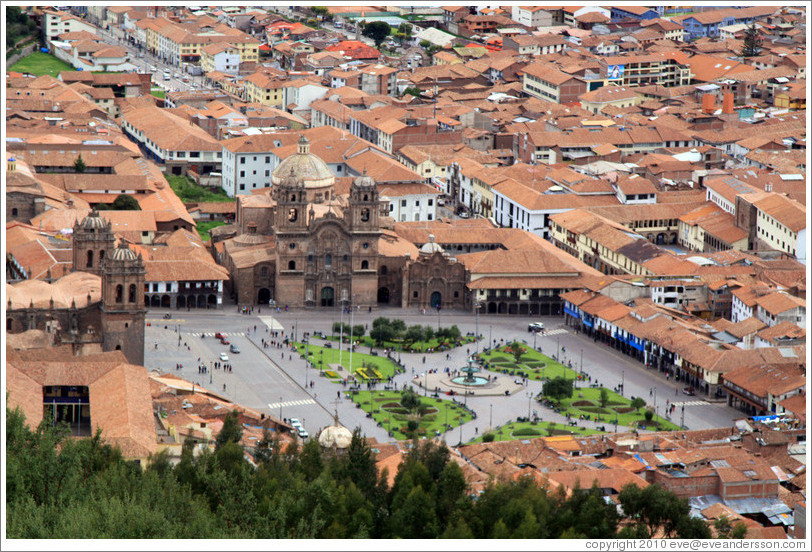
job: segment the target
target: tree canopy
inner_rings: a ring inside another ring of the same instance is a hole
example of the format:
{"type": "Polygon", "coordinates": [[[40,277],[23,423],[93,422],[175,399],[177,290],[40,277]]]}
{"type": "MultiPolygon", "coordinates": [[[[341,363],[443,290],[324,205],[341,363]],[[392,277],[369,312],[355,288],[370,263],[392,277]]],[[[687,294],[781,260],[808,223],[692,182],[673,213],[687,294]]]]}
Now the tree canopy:
{"type": "MultiPolygon", "coordinates": [[[[145,469],[123,458],[118,449],[104,442],[100,433],[86,439],[70,439],[68,430],[45,423],[34,429],[27,427],[21,411],[7,409],[6,469],[7,533],[9,538],[240,538],[245,539],[318,538],[534,538],[588,538],[647,537],[660,532],[668,537],[707,538],[711,533],[704,521],[692,518],[686,501],[653,484],[643,489],[627,485],[619,495],[623,518],[615,505],[605,502],[598,488],[551,492],[527,477],[514,481],[493,481],[474,499],[459,465],[443,443],[417,440],[404,456],[390,487],[388,474],[377,469],[374,453],[357,428],[345,455],[321,450],[316,440],[281,448],[268,430],[253,451],[255,464],[248,463],[239,442],[240,429],[236,413],[228,414],[214,450],[196,453],[193,439],[183,442],[180,461],[173,467],[165,452],[153,456],[145,469]]],[[[743,536],[739,528],[720,524],[720,534],[731,537],[743,536]]]]}
{"type": "Polygon", "coordinates": [[[383,21],[373,21],[362,26],[362,34],[375,42],[376,47],[379,47],[390,34],[391,32],[391,26],[387,23],[383,21]]]}

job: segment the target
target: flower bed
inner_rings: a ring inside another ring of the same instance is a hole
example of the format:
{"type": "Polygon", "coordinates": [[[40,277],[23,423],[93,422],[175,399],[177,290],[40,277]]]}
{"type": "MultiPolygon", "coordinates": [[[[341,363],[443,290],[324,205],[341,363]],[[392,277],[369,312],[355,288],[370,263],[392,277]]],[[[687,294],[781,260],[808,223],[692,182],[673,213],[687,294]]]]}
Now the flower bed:
{"type": "Polygon", "coordinates": [[[339,374],[334,371],[330,370],[327,370],[323,372],[327,377],[331,379],[335,379],[339,378],[339,374]]]}

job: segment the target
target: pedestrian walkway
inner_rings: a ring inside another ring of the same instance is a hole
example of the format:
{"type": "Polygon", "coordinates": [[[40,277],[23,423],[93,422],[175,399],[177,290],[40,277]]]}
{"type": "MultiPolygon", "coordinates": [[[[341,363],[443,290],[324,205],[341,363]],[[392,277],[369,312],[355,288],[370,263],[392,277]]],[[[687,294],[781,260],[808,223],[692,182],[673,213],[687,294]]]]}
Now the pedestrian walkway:
{"type": "Polygon", "coordinates": [[[676,407],[687,406],[708,406],[711,404],[706,401],[700,400],[691,400],[693,401],[675,402],[670,403],[676,407]]]}
{"type": "Polygon", "coordinates": [[[285,329],[283,325],[278,322],[274,317],[270,316],[258,316],[258,319],[262,322],[272,331],[282,331],[285,329]]]}
{"type": "Polygon", "coordinates": [[[538,334],[542,337],[565,334],[569,333],[568,330],[562,328],[557,329],[550,330],[544,331],[545,332],[538,334]]]}
{"type": "MultiPolygon", "coordinates": [[[[201,334],[205,335],[209,337],[214,337],[216,333],[221,333],[219,332],[183,332],[183,335],[194,336],[200,336],[201,334]]],[[[244,337],[246,336],[246,332],[228,332],[224,334],[227,337],[235,336],[244,337]]]]}
{"type": "Polygon", "coordinates": [[[268,404],[268,408],[272,410],[282,408],[293,406],[300,406],[312,404],[316,404],[316,401],[312,399],[300,399],[302,400],[297,400],[282,402],[272,403],[268,404]]]}
{"type": "Polygon", "coordinates": [[[145,322],[152,323],[168,325],[178,324],[187,322],[185,319],[177,319],[173,318],[169,319],[161,318],[145,319],[145,322]]]}

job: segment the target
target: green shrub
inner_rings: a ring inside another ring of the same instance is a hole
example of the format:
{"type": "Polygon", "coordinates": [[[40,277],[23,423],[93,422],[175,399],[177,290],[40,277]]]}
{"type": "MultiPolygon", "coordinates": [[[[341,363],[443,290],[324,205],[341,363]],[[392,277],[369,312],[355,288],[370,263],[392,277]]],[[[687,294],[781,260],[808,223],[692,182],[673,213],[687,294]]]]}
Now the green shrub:
{"type": "Polygon", "coordinates": [[[492,433],[489,432],[482,435],[482,441],[486,443],[494,441],[495,437],[496,436],[492,433]]]}
{"type": "Polygon", "coordinates": [[[515,430],[511,433],[516,436],[539,436],[540,432],[533,428],[528,427],[524,427],[515,430]]]}

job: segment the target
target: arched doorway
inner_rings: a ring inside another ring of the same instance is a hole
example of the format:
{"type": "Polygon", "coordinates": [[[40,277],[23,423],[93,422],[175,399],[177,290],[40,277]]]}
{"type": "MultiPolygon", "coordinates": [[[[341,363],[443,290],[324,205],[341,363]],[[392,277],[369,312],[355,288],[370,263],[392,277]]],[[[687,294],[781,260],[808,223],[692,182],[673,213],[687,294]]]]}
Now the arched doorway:
{"type": "Polygon", "coordinates": [[[488,311],[486,311],[490,314],[496,314],[497,310],[497,306],[495,302],[491,302],[489,303],[488,304],[488,311]]]}
{"type": "Polygon", "coordinates": [[[177,308],[185,308],[186,306],[186,296],[184,295],[178,295],[176,300],[177,308]]]}
{"type": "Polygon", "coordinates": [[[171,303],[169,295],[163,295],[161,298],[161,307],[165,308],[169,308],[171,305],[171,303]]]}
{"type": "Polygon", "coordinates": [[[378,296],[377,300],[379,304],[380,303],[388,304],[390,300],[390,293],[389,289],[385,287],[381,287],[378,291],[378,296]]]}
{"type": "Polygon", "coordinates": [[[656,244],[659,245],[663,245],[666,243],[665,234],[663,233],[659,233],[658,235],[657,233],[656,244]]]}
{"type": "Polygon", "coordinates": [[[321,307],[332,307],[334,304],[334,288],[330,287],[323,287],[321,293],[321,307]]]}
{"type": "Polygon", "coordinates": [[[436,291],[431,294],[430,299],[430,304],[431,308],[437,308],[438,306],[442,306],[442,296],[440,292],[436,291]]]}
{"type": "Polygon", "coordinates": [[[197,296],[197,307],[200,308],[205,308],[206,304],[206,296],[204,295],[201,295],[197,296]]]}
{"type": "Polygon", "coordinates": [[[150,302],[150,306],[153,307],[160,307],[160,296],[154,294],[151,298],[150,302]]]}
{"type": "Polygon", "coordinates": [[[260,288],[258,292],[257,299],[257,303],[260,305],[268,305],[271,298],[271,291],[267,288],[260,288]]]}
{"type": "Polygon", "coordinates": [[[207,298],[207,303],[208,307],[215,308],[216,308],[217,302],[217,296],[214,294],[209,294],[207,298]]]}

